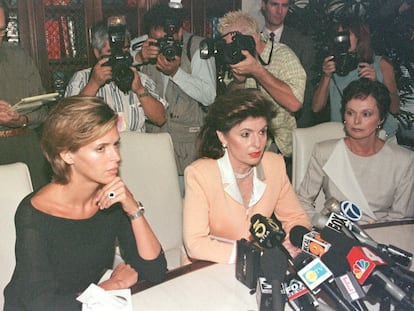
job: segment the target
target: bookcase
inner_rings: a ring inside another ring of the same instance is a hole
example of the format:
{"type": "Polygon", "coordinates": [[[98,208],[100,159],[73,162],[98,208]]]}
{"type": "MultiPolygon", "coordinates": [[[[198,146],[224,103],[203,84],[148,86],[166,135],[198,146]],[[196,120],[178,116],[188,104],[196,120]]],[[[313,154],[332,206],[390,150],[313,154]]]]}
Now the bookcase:
{"type": "MultiPolygon", "coordinates": [[[[29,52],[39,69],[44,87],[50,92],[56,91],[63,95],[68,80],[75,71],[93,66],[95,60],[90,46],[89,29],[94,23],[109,16],[121,14],[126,16],[128,28],[132,37],[143,35],[143,16],[147,10],[158,4],[168,4],[170,0],[8,0],[10,11],[9,35],[8,40],[21,45],[29,52]]],[[[229,10],[241,9],[241,0],[181,0],[186,13],[184,28],[198,35],[210,37],[214,35],[214,29],[219,17],[229,10]]]]}

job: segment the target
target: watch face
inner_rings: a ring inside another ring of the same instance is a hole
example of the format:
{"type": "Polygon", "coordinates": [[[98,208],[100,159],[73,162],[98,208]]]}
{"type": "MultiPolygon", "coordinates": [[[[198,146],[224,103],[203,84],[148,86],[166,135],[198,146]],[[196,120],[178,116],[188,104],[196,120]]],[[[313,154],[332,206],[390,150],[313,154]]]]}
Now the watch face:
{"type": "Polygon", "coordinates": [[[143,215],[145,211],[144,207],[140,201],[138,201],[139,208],[136,212],[132,214],[128,214],[129,218],[132,220],[140,217],[143,216],[143,215]]]}

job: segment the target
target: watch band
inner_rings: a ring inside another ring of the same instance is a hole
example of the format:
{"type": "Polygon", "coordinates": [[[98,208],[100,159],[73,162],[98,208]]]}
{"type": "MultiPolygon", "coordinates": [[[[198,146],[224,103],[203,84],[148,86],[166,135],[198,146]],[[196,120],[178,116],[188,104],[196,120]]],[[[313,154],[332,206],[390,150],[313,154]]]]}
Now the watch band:
{"type": "Polygon", "coordinates": [[[139,218],[144,215],[145,209],[141,202],[139,200],[138,202],[139,208],[136,212],[132,214],[128,214],[128,218],[129,216],[130,220],[133,220],[139,218]]]}
{"type": "Polygon", "coordinates": [[[146,88],[145,88],[144,92],[140,94],[137,94],[138,98],[141,99],[139,98],[150,96],[150,94],[146,88]]]}

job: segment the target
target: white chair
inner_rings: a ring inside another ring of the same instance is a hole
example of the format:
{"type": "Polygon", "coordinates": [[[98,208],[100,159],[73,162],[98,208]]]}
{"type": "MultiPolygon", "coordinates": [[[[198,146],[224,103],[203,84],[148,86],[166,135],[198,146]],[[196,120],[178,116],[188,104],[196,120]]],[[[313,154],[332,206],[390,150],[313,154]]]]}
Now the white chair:
{"type": "MultiPolygon", "coordinates": [[[[293,139],[292,166],[292,184],[295,190],[298,190],[305,174],[311,157],[314,145],[319,142],[326,140],[345,137],[344,124],[340,122],[327,122],[306,128],[297,128],[292,131],[293,139]]],[[[325,198],[323,194],[320,192],[315,201],[316,210],[319,211],[323,208],[325,198]]]]}
{"type": "Polygon", "coordinates": [[[12,163],[14,164],[0,165],[0,199],[1,209],[0,226],[2,234],[0,240],[0,297],[0,309],[3,310],[4,299],[3,290],[10,280],[15,267],[15,239],[16,241],[14,218],[17,207],[21,200],[28,194],[33,191],[32,184],[28,167],[23,163],[12,163]]]}
{"type": "Polygon", "coordinates": [[[183,202],[180,192],[178,176],[172,141],[169,133],[151,133],[121,132],[121,158],[122,158],[120,175],[123,179],[137,200],[141,201],[145,207],[145,216],[159,240],[164,250],[167,259],[168,269],[172,269],[180,266],[180,258],[182,243],[182,208],[183,202]]]}
{"type": "Polygon", "coordinates": [[[315,144],[322,141],[332,139],[345,137],[344,124],[340,122],[326,122],[307,128],[297,128],[293,130],[293,142],[292,165],[292,184],[295,190],[298,189],[306,172],[309,161],[315,144]]]}

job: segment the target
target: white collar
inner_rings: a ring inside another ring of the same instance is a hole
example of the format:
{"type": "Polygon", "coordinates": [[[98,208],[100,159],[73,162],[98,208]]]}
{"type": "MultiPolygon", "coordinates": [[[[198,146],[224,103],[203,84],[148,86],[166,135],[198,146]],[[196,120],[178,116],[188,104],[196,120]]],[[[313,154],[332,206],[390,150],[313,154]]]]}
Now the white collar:
{"type": "MultiPolygon", "coordinates": [[[[224,189],[233,199],[242,205],[244,205],[242,197],[235,178],[233,169],[228,156],[227,150],[225,150],[225,155],[217,160],[217,161],[221,175],[224,189]]],[[[266,184],[263,181],[265,178],[260,162],[259,165],[253,168],[253,192],[250,199],[249,206],[250,207],[257,203],[263,195],[266,188],[266,184]]]]}

